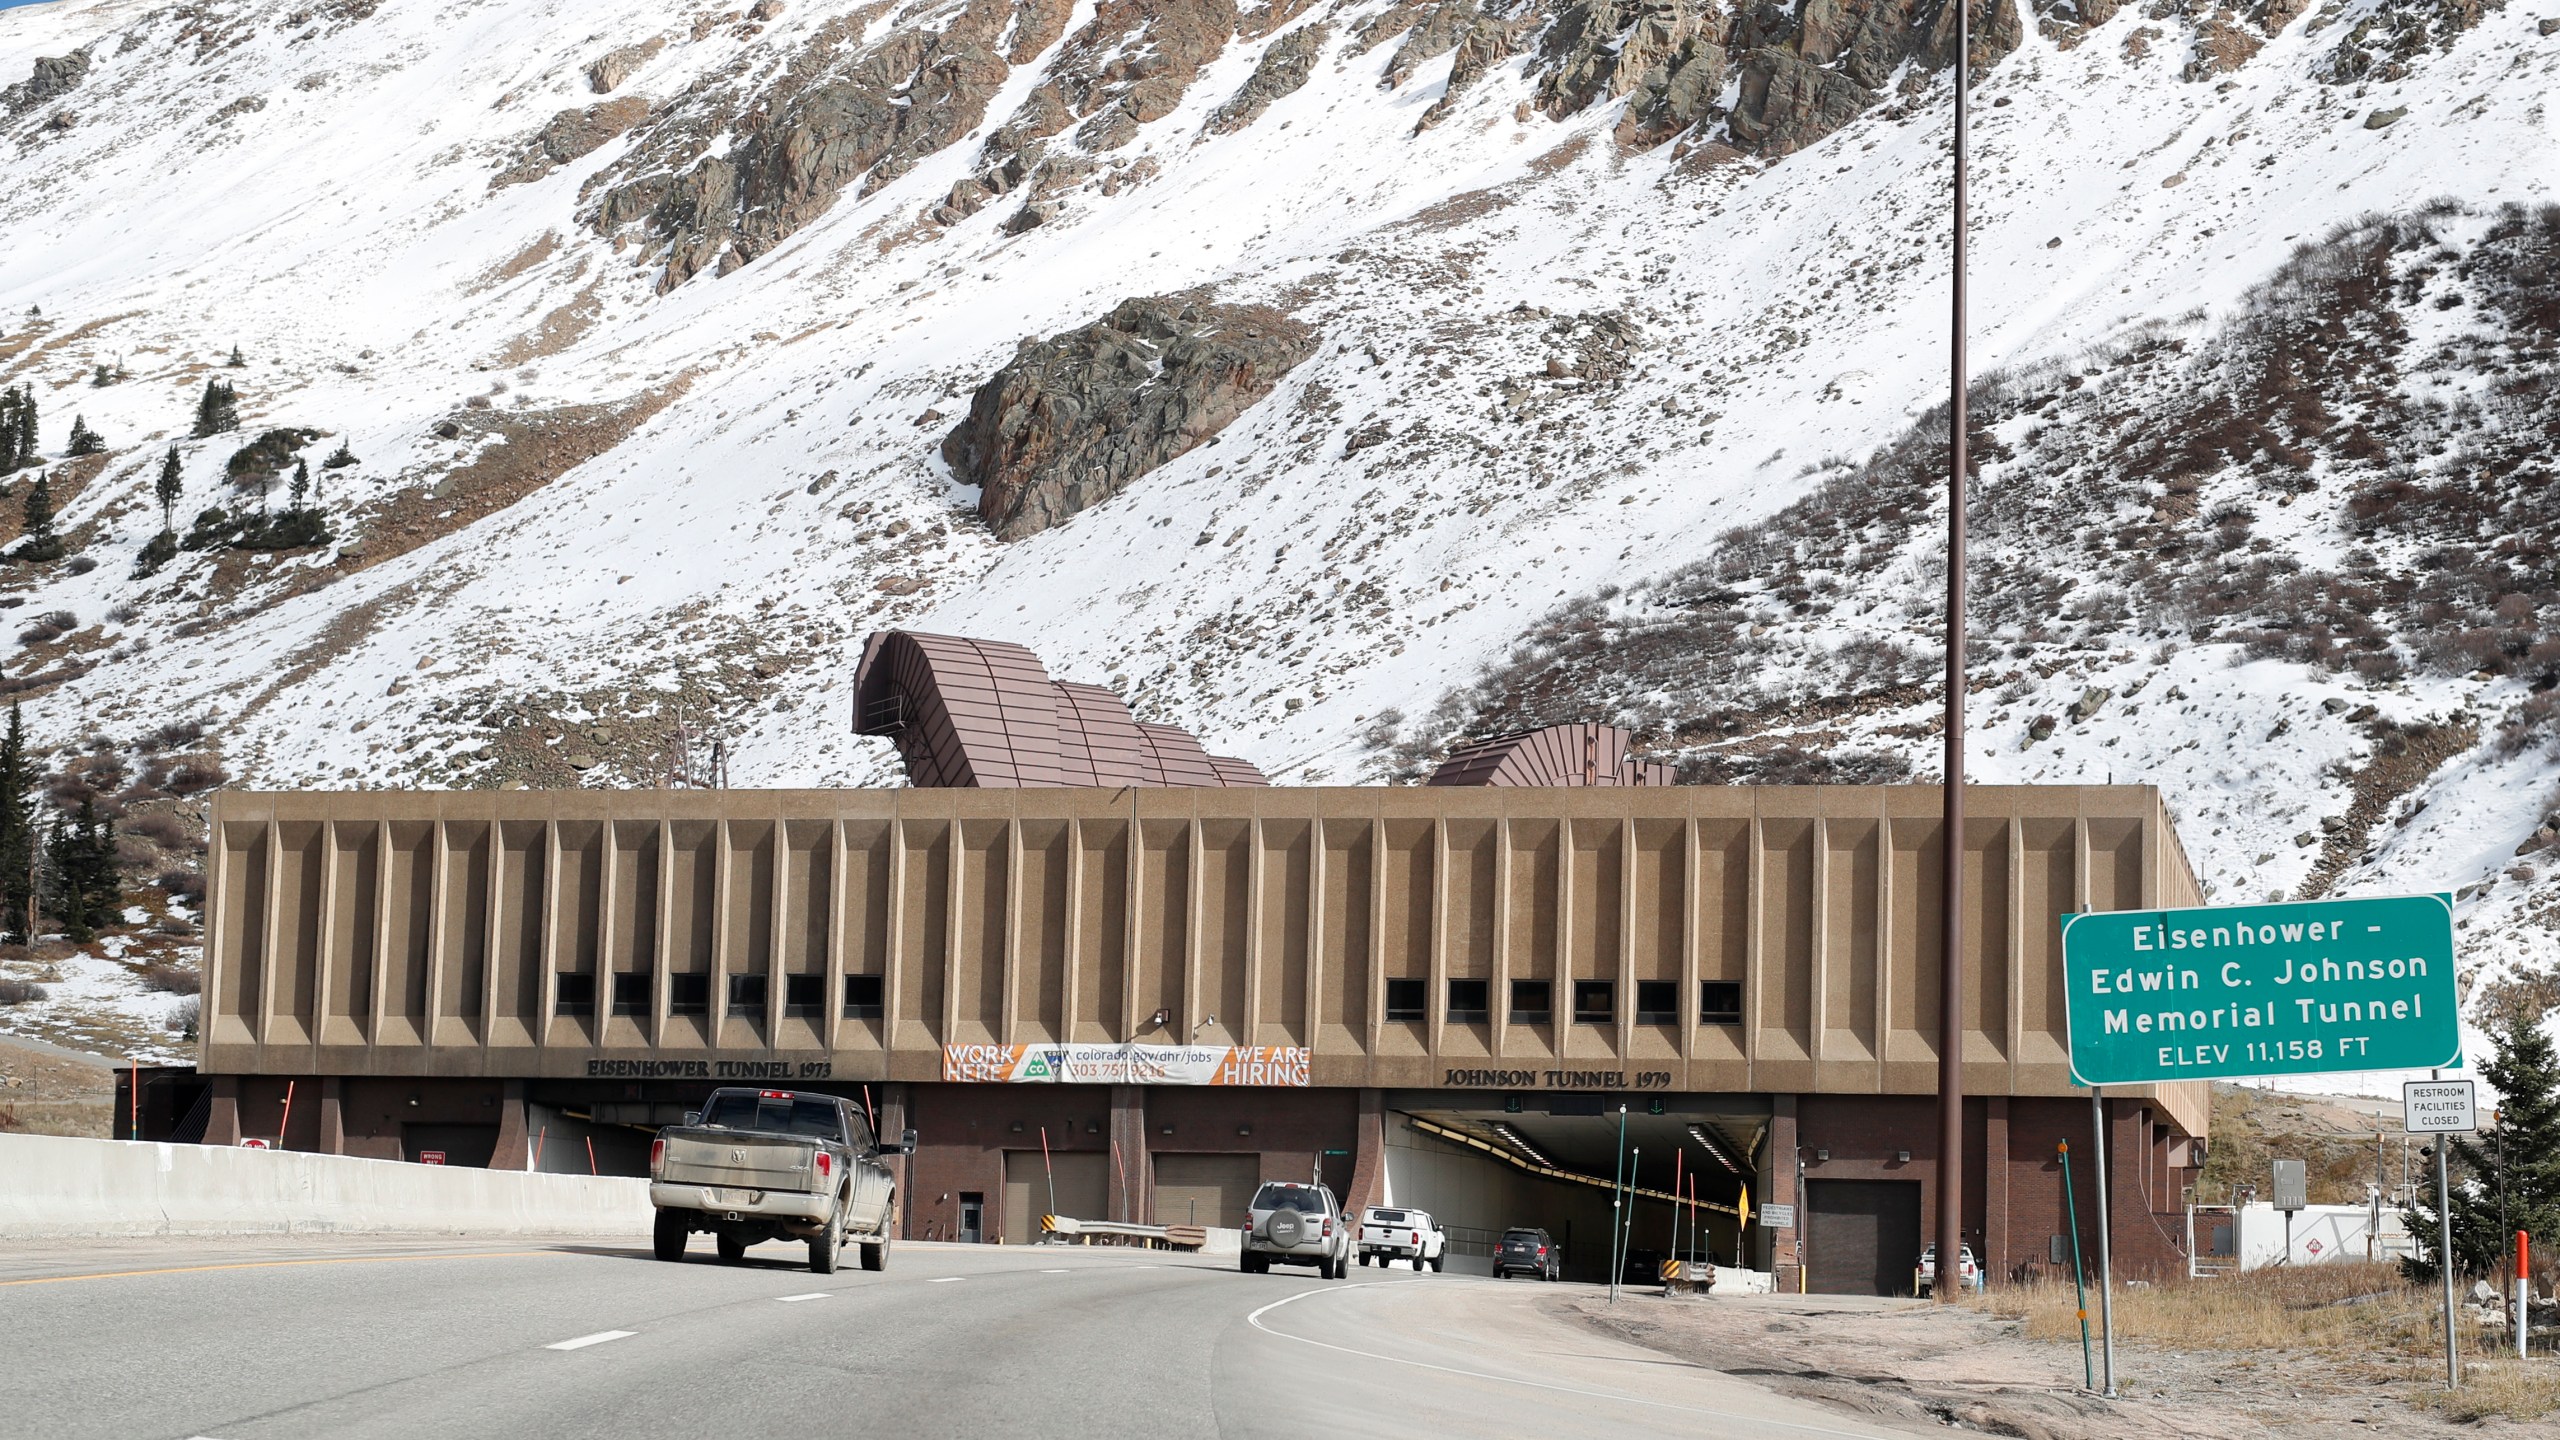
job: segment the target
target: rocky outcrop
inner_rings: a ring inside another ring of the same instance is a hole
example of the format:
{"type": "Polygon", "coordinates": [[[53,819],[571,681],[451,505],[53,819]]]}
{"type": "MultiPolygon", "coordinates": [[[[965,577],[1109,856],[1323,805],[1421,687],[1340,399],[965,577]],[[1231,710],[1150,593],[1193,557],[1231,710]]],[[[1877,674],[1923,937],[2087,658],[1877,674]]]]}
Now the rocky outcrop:
{"type": "Polygon", "coordinates": [[[588,155],[645,120],[650,108],[646,98],[630,96],[585,107],[560,111],[529,141],[522,156],[494,180],[492,189],[540,179],[559,166],[588,155]]]}
{"type": "Polygon", "coordinates": [[[1844,71],[1823,68],[1783,49],[1766,48],[1750,52],[1742,61],[1738,96],[1728,124],[1735,143],[1750,151],[1775,156],[1788,154],[1813,144],[1862,113],[1878,99],[1878,92],[1862,85],[1844,71]]]}
{"type": "MultiPolygon", "coordinates": [[[[1809,146],[1881,101],[1883,88],[1906,61],[1939,71],[1951,65],[1956,9],[1938,0],[1732,0],[1729,11],[1717,0],[1569,0],[1543,34],[1535,75],[1540,109],[1559,119],[1624,96],[1628,105],[1615,134],[1622,145],[1646,149],[1693,130],[1709,141],[1748,153],[1782,155],[1809,146]],[[1718,106],[1730,83],[1734,98],[1729,114],[1718,106]]],[[[1973,0],[1973,65],[1985,68],[2018,47],[2024,32],[2015,0],[1973,0]]],[[[2096,23],[2113,14],[2116,0],[2046,0],[2062,26],[2096,23]]],[[[1421,43],[1429,25],[1415,22],[1407,48],[1421,43]]]]}
{"type": "Polygon", "coordinates": [[[61,57],[40,57],[34,60],[30,78],[0,90],[0,110],[12,116],[70,93],[84,81],[90,68],[90,57],[84,49],[61,57]]]}
{"type": "Polygon", "coordinates": [[[2314,71],[2328,83],[2391,82],[2407,77],[2412,61],[2426,52],[2447,48],[2457,36],[2478,24],[2485,13],[2501,8],[2504,0],[2383,0],[2361,17],[2314,71]]]}
{"type": "Polygon", "coordinates": [[[1203,67],[1214,60],[1237,30],[1238,16],[1233,0],[1103,0],[1091,25],[1071,39],[1053,72],[1073,114],[1082,118],[1075,139],[1096,154],[1120,148],[1134,138],[1139,127],[1171,114],[1203,67]]]}
{"type": "Polygon", "coordinates": [[[1237,93],[1210,115],[1203,129],[1211,136],[1232,133],[1251,125],[1273,103],[1305,86],[1330,34],[1330,27],[1320,22],[1288,32],[1266,49],[1255,69],[1237,93]]]}
{"type": "Polygon", "coordinates": [[[1450,74],[1441,96],[1428,108],[1415,127],[1417,133],[1436,125],[1483,75],[1516,53],[1520,40],[1521,26],[1478,14],[1454,46],[1450,74]]]}
{"type": "MultiPolygon", "coordinates": [[[[1681,65],[1681,57],[1697,52],[1715,13],[1689,0],[1577,0],[1560,14],[1541,47],[1546,70],[1540,88],[1540,107],[1551,117],[1562,118],[1601,100],[1624,95],[1636,88],[1648,70],[1663,69],[1667,88],[1669,73],[1681,65]]],[[[1721,48],[1710,44],[1702,48],[1715,51],[1720,65],[1721,48]]]]}
{"type": "Polygon", "coordinates": [[[659,53],[666,42],[659,36],[646,41],[621,47],[593,61],[584,72],[592,91],[600,95],[611,93],[659,53]]]}
{"type": "Polygon", "coordinates": [[[968,416],[943,440],[942,453],[961,482],[981,487],[979,513],[1002,541],[1025,539],[1107,499],[1154,469],[1212,439],[1314,352],[1318,340],[1313,330],[1268,307],[1213,304],[1194,295],[1127,299],[1099,322],[1043,340],[1026,340],[1013,359],[975,392],[968,416]]]}
{"type": "Polygon", "coordinates": [[[781,76],[759,91],[741,92],[731,75],[712,76],[652,120],[630,163],[612,176],[590,219],[606,235],[644,223],[664,260],[661,294],[707,269],[725,274],[771,249],[830,208],[841,192],[875,190],[974,129],[1011,68],[996,49],[1011,31],[1015,54],[1046,25],[1051,38],[1063,22],[1063,7],[1050,0],[971,0],[940,29],[900,28],[864,49],[862,16],[844,17],[820,27],[781,76]],[[733,136],[727,154],[711,153],[723,133],[733,136]]]}
{"type": "Polygon", "coordinates": [[[1455,49],[1466,36],[1486,24],[1489,18],[1480,11],[1475,0],[1443,0],[1423,13],[1406,31],[1382,79],[1388,88],[1402,87],[1423,64],[1455,49]]]}

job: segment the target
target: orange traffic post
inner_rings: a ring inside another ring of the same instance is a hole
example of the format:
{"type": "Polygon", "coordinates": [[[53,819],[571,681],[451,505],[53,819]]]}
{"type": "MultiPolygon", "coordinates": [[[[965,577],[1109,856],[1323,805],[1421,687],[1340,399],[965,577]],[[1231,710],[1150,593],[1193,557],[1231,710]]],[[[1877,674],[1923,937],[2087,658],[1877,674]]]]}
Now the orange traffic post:
{"type": "Polygon", "coordinates": [[[2527,1356],[2530,1284],[2528,1233],[2520,1228],[2515,1235],[2514,1259],[2516,1282],[2516,1305],[2515,1322],[2516,1354],[2520,1360],[2527,1356]]]}

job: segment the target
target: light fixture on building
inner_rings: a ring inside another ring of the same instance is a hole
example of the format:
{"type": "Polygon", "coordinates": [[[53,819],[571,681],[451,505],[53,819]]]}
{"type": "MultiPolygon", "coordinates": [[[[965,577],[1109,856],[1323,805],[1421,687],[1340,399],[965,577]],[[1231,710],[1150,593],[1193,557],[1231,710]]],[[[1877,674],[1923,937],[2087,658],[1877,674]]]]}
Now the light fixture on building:
{"type": "Polygon", "coordinates": [[[1831,1158],[1828,1149],[1817,1148],[1815,1152],[1815,1158],[1817,1163],[1826,1162],[1831,1158]]]}
{"type": "Polygon", "coordinates": [[[1175,1127],[1171,1124],[1162,1125],[1159,1133],[1169,1136],[1175,1133],[1175,1127]]]}
{"type": "Polygon", "coordinates": [[[1237,1128],[1237,1134],[1241,1137],[1249,1137],[1252,1133],[1252,1127],[1248,1124],[1239,1124],[1237,1128]]]}
{"type": "Polygon", "coordinates": [[[1010,1123],[1010,1131],[1014,1133],[1022,1133],[1025,1129],[1025,1122],[1017,1119],[1010,1123]]]}
{"type": "Polygon", "coordinates": [[[1163,1028],[1168,1025],[1171,1019],[1171,1011],[1167,1008],[1158,1008],[1148,1020],[1146,1028],[1151,1029],[1163,1028]]]}
{"type": "Polygon", "coordinates": [[[1895,1156],[1897,1163],[1908,1163],[1911,1159],[1911,1153],[1907,1150],[1897,1150],[1895,1156]]]}

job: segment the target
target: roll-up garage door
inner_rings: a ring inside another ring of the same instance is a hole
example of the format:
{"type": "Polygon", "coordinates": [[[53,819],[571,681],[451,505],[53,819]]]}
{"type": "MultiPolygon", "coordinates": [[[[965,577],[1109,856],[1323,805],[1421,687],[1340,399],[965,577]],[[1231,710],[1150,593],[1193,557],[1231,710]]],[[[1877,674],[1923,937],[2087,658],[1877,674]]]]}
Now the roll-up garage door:
{"type": "Polygon", "coordinates": [[[1093,1152],[1051,1152],[1045,1165],[1042,1151],[1005,1151],[1005,1185],[1000,1240],[1006,1244],[1036,1243],[1042,1236],[1041,1217],[1054,1213],[1082,1219],[1106,1219],[1109,1156],[1093,1152]],[[1051,1186],[1054,1181],[1055,1199],[1052,1207],[1051,1186]]]}
{"type": "Polygon", "coordinates": [[[1255,1154],[1160,1154],[1154,1157],[1155,1195],[1155,1224],[1242,1228],[1260,1178],[1260,1156],[1255,1154]]]}
{"type": "Polygon", "coordinates": [[[1920,1248],[1920,1188],[1917,1182],[1812,1180],[1808,1182],[1808,1288],[1814,1292],[1887,1295],[1908,1292],[1920,1248]]]}

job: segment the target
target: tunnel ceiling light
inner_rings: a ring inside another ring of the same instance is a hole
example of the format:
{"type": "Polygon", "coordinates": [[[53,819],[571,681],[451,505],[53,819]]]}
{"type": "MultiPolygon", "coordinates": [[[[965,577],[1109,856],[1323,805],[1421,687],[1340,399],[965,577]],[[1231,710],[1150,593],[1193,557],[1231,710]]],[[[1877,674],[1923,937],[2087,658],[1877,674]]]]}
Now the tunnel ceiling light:
{"type": "Polygon", "coordinates": [[[1742,1173],[1740,1168],[1724,1147],[1701,1126],[1693,1124],[1687,1127],[1689,1135],[1718,1163],[1729,1173],[1738,1174],[1742,1173]]]}
{"type": "Polygon", "coordinates": [[[1507,1123],[1497,1122],[1490,1127],[1498,1136],[1535,1163],[1550,1168],[1556,1168],[1553,1161],[1507,1123]]]}

